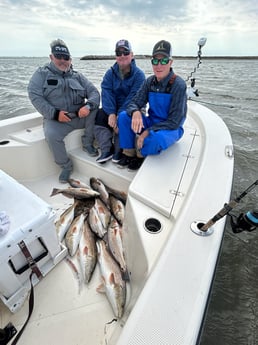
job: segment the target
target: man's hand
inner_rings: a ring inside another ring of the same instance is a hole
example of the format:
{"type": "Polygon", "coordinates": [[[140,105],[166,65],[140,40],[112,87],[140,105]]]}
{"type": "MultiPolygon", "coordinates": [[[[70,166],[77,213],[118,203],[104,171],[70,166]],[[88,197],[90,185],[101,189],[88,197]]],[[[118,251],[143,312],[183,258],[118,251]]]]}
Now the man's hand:
{"type": "Polygon", "coordinates": [[[147,130],[145,130],[145,131],[141,133],[142,134],[138,136],[137,141],[137,149],[139,149],[139,150],[143,147],[144,139],[149,135],[149,131],[147,130]]]}
{"type": "Polygon", "coordinates": [[[88,107],[84,106],[83,107],[79,109],[78,113],[78,117],[81,118],[88,116],[90,112],[90,109],[88,107]]]}
{"type": "Polygon", "coordinates": [[[108,117],[108,125],[112,128],[113,128],[114,131],[117,135],[118,131],[117,122],[117,118],[116,114],[110,114],[108,117]]]}
{"type": "Polygon", "coordinates": [[[134,111],[132,115],[132,121],[131,126],[132,130],[136,133],[140,133],[144,127],[142,119],[142,115],[140,111],[134,111]]]}
{"type": "Polygon", "coordinates": [[[65,114],[68,114],[67,111],[61,110],[60,112],[59,110],[58,121],[61,122],[69,122],[72,120],[65,114]]]}

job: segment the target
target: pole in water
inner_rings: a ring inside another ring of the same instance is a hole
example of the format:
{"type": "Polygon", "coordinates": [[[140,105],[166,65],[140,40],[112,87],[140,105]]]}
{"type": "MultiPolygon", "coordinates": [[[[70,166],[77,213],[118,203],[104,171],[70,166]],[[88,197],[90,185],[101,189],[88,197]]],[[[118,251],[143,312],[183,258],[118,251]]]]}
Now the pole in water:
{"type": "Polygon", "coordinates": [[[236,198],[230,201],[227,205],[227,202],[222,209],[217,213],[205,224],[200,228],[200,230],[205,232],[220,219],[222,218],[229,213],[232,209],[236,207],[242,198],[245,196],[253,189],[258,185],[258,180],[257,180],[253,183],[243,192],[236,198]]]}

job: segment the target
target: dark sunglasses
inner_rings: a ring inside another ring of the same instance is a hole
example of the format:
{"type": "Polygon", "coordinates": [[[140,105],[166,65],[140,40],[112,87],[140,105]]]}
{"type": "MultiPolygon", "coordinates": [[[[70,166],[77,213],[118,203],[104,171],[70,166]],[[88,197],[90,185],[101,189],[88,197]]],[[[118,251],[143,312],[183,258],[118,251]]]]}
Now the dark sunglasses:
{"type": "Polygon", "coordinates": [[[62,54],[60,54],[56,53],[58,54],[53,54],[55,58],[59,60],[64,59],[66,61],[70,60],[70,56],[62,54]]]}
{"type": "Polygon", "coordinates": [[[130,51],[116,51],[116,56],[120,57],[121,56],[123,55],[126,56],[130,55],[130,51]]]}
{"type": "Polygon", "coordinates": [[[162,65],[167,65],[169,63],[170,59],[171,58],[165,57],[161,59],[156,58],[152,58],[151,61],[152,65],[158,65],[160,63],[162,65]]]}

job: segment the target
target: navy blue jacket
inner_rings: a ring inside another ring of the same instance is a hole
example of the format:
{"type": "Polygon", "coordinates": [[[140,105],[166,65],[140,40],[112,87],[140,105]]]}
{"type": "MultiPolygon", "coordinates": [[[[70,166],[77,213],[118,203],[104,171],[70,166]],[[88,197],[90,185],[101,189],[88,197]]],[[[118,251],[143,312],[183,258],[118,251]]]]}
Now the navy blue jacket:
{"type": "Polygon", "coordinates": [[[125,110],[136,93],[145,80],[145,76],[142,70],[136,66],[134,58],[131,62],[131,69],[129,74],[122,79],[122,77],[119,71],[119,66],[116,62],[110,69],[108,69],[104,76],[101,84],[102,94],[101,93],[102,101],[102,107],[105,113],[109,115],[112,114],[116,114],[116,115],[120,112],[125,110]]]}

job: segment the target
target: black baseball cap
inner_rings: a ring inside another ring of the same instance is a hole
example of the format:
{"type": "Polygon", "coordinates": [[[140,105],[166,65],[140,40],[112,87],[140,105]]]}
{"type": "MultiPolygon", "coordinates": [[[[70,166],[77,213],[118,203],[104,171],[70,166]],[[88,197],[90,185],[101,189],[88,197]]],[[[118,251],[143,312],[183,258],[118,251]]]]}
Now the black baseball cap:
{"type": "Polygon", "coordinates": [[[172,55],[172,49],[171,45],[168,41],[164,40],[160,40],[162,41],[157,42],[154,47],[153,49],[152,56],[159,55],[157,54],[163,55],[167,57],[171,57],[172,55]]]}
{"type": "Polygon", "coordinates": [[[51,51],[53,55],[57,54],[61,54],[67,56],[71,57],[70,56],[70,53],[68,47],[64,45],[58,44],[52,47],[51,51]]]}

